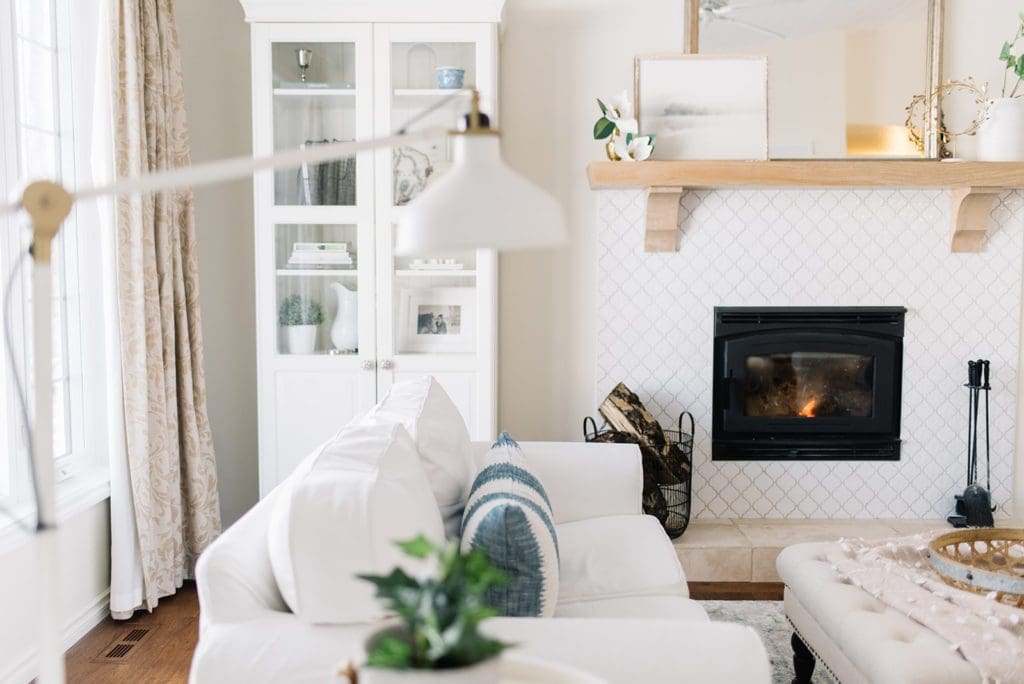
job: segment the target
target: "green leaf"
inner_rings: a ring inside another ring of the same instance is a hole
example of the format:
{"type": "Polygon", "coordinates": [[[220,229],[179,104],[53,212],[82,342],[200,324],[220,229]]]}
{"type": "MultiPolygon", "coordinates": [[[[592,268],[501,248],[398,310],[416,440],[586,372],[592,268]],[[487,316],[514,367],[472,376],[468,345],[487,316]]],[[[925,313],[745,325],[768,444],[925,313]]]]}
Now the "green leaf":
{"type": "Polygon", "coordinates": [[[594,130],[594,140],[602,140],[611,136],[615,129],[615,124],[604,117],[603,117],[595,123],[594,130]]]}
{"type": "Polygon", "coordinates": [[[395,542],[396,545],[406,554],[412,557],[420,559],[426,559],[437,550],[432,542],[422,535],[411,540],[402,542],[395,542]]]}
{"type": "Polygon", "coordinates": [[[374,648],[368,655],[366,663],[368,667],[399,669],[409,669],[413,663],[413,656],[412,647],[404,641],[389,635],[381,637],[374,648]]]}
{"type": "Polygon", "coordinates": [[[601,99],[597,99],[597,102],[603,115],[606,116],[608,110],[607,106],[603,103],[601,99]]]}
{"type": "Polygon", "coordinates": [[[1024,59],[1018,59],[1014,66],[1014,73],[1019,77],[1024,78],[1024,59]]]}
{"type": "Polygon", "coordinates": [[[1018,62],[1018,58],[1014,55],[1010,55],[1007,61],[1007,69],[1011,69],[1016,67],[1018,62]]]}
{"type": "Polygon", "coordinates": [[[1001,50],[999,56],[1000,61],[1006,61],[1012,56],[1012,52],[1013,44],[1010,42],[1004,42],[1001,50]]]}

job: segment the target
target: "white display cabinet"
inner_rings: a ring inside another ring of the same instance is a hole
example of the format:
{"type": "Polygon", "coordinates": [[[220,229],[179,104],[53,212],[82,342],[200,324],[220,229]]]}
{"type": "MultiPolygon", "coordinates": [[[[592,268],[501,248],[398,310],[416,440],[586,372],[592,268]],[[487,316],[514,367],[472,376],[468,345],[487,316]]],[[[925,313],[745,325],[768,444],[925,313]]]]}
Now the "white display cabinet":
{"type": "MultiPolygon", "coordinates": [[[[436,377],[460,408],[473,439],[492,440],[496,431],[497,299],[497,256],[488,250],[397,257],[393,249],[398,222],[408,202],[450,167],[450,145],[445,135],[435,139],[361,153],[350,159],[258,174],[254,180],[258,357],[260,491],[263,496],[287,476],[301,459],[355,416],[373,406],[394,382],[425,374],[436,377]]],[[[260,155],[339,140],[362,140],[389,135],[426,110],[438,106],[410,129],[454,128],[469,106],[469,88],[479,89],[484,109],[496,118],[498,26],[502,2],[375,3],[293,2],[286,0],[242,0],[252,32],[254,153],[260,155]],[[462,88],[451,87],[457,70],[461,70],[462,88]]]]}

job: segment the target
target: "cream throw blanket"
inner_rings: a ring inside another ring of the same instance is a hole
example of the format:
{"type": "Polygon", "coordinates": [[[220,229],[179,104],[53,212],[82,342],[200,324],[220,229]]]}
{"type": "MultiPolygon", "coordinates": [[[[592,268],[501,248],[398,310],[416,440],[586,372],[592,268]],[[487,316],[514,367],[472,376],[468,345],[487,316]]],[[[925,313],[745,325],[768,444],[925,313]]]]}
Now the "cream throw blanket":
{"type": "Polygon", "coordinates": [[[985,682],[1004,684],[1024,682],[1024,611],[998,602],[991,596],[970,593],[947,585],[931,567],[928,557],[928,544],[946,529],[933,532],[883,541],[841,540],[828,552],[828,558],[840,578],[861,588],[885,604],[928,628],[950,642],[951,647],[977,668],[985,682]]]}

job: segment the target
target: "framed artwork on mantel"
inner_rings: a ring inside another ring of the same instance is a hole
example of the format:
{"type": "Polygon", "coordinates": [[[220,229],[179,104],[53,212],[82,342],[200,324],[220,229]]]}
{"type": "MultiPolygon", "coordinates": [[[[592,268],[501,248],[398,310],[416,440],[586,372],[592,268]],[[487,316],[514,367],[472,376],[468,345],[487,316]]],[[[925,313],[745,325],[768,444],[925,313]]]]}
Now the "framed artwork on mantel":
{"type": "Polygon", "coordinates": [[[635,60],[635,107],[641,135],[656,135],[657,143],[652,158],[662,160],[764,160],[768,158],[767,58],[761,56],[673,55],[638,56],[635,60]]]}

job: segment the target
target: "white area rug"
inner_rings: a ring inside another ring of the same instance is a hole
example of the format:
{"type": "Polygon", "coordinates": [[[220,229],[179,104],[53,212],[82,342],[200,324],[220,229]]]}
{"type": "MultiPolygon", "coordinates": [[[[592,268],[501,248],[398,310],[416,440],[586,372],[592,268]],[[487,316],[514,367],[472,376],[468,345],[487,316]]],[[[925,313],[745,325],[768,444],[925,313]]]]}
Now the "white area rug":
{"type": "MultiPolygon", "coordinates": [[[[772,667],[774,684],[791,684],[793,679],[792,652],[790,641],[793,631],[785,617],[782,601],[723,601],[707,600],[699,602],[705,609],[712,621],[737,623],[751,627],[760,635],[770,658],[772,667]]],[[[817,663],[812,680],[813,684],[835,684],[833,678],[817,663]]]]}

